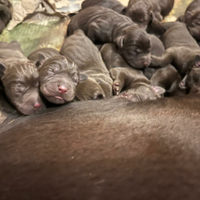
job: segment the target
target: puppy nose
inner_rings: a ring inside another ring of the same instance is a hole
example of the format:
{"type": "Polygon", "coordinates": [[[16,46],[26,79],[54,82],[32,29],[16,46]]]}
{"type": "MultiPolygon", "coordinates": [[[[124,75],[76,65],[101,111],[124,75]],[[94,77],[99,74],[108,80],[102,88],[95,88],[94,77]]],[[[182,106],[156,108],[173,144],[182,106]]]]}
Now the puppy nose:
{"type": "Polygon", "coordinates": [[[63,86],[59,86],[58,88],[61,93],[66,93],[67,92],[67,88],[63,86]]]}
{"type": "Polygon", "coordinates": [[[34,106],[34,108],[38,108],[42,105],[39,103],[35,103],[34,106]]]}
{"type": "Polygon", "coordinates": [[[150,63],[146,62],[141,63],[146,67],[147,65],[148,67],[148,64],[150,63]]]}

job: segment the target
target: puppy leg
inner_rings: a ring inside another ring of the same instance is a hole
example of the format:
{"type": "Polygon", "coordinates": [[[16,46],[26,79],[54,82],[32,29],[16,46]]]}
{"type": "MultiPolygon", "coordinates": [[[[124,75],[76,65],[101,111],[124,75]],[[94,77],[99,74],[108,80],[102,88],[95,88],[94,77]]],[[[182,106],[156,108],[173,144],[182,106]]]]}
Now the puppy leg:
{"type": "Polygon", "coordinates": [[[174,56],[174,51],[169,49],[169,50],[166,51],[161,57],[157,57],[153,55],[151,57],[151,63],[150,67],[156,67],[154,68],[162,67],[167,66],[165,65],[171,64],[175,57],[174,56]]]}
{"type": "Polygon", "coordinates": [[[97,82],[101,87],[105,93],[106,97],[106,98],[110,98],[112,95],[112,84],[110,84],[104,80],[102,79],[96,79],[97,82]]]}
{"type": "Polygon", "coordinates": [[[110,71],[111,78],[112,78],[114,82],[113,83],[113,90],[116,95],[120,95],[119,94],[123,88],[125,84],[125,80],[124,75],[122,70],[116,68],[112,68],[110,71]]]}

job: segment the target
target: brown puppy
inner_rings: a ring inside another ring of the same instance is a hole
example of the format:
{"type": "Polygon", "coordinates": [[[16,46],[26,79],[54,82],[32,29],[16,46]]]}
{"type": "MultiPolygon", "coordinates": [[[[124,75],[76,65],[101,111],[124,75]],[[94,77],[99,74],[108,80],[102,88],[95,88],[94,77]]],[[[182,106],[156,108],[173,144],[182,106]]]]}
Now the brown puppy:
{"type": "Polygon", "coordinates": [[[199,185],[200,175],[200,132],[200,99],[198,95],[192,96],[188,95],[183,97],[165,98],[145,102],[133,103],[124,99],[110,99],[102,101],[86,101],[71,103],[56,109],[52,108],[39,115],[27,117],[16,126],[7,125],[7,131],[0,130],[0,199],[15,200],[108,200],[198,200],[200,195],[199,185]]]}
{"type": "Polygon", "coordinates": [[[36,64],[38,67],[42,65],[44,62],[46,60],[54,56],[58,56],[61,54],[58,51],[52,48],[43,48],[39,49],[33,52],[28,55],[28,59],[36,62],[36,64]]]}
{"type": "Polygon", "coordinates": [[[13,8],[11,2],[8,0],[0,0],[0,33],[1,33],[11,19],[12,18],[12,14],[13,8]]]}
{"type": "Polygon", "coordinates": [[[2,42],[0,45],[0,61],[1,59],[0,68],[0,77],[7,97],[18,110],[25,115],[29,115],[40,111],[46,109],[39,95],[39,75],[36,67],[34,62],[29,61],[23,54],[20,46],[18,42],[12,42],[9,44],[2,42]]]}
{"type": "Polygon", "coordinates": [[[189,31],[194,38],[199,42],[200,42],[200,0],[194,0],[187,8],[184,15],[180,17],[179,18],[178,20],[185,23],[189,31]]]}
{"type": "Polygon", "coordinates": [[[68,29],[68,35],[72,35],[74,31],[78,29],[82,29],[87,36],[94,42],[99,41],[102,43],[111,42],[115,43],[121,56],[122,56],[131,67],[138,69],[142,69],[146,67],[150,64],[150,41],[149,37],[145,31],[141,29],[139,29],[137,25],[131,21],[131,19],[125,16],[121,15],[114,11],[110,9],[99,6],[95,6],[84,9],[72,18],[69,24],[68,29]]]}
{"type": "Polygon", "coordinates": [[[69,59],[67,59],[63,56],[59,55],[61,56],[54,56],[44,61],[44,62],[39,68],[40,89],[44,97],[50,102],[56,104],[63,104],[65,103],[73,100],[75,96],[76,90],[77,85],[79,84],[80,78],[79,72],[77,66],[74,62],[69,59]]]}
{"type": "Polygon", "coordinates": [[[200,49],[198,45],[194,39],[193,39],[188,30],[185,24],[178,22],[168,22],[170,23],[165,23],[163,24],[166,29],[167,30],[162,39],[166,48],[166,52],[161,56],[163,57],[157,57],[152,55],[152,61],[151,65],[155,67],[156,66],[162,66],[162,67],[172,63],[173,65],[177,70],[180,74],[183,79],[184,80],[180,83],[180,87],[184,89],[188,89],[188,92],[193,92],[197,93],[200,92],[200,82],[198,81],[200,76],[200,49]],[[188,84],[191,87],[186,88],[188,84]],[[187,83],[191,81],[191,84],[187,83]],[[195,90],[191,89],[195,87],[195,90]]]}
{"type": "Polygon", "coordinates": [[[68,58],[72,60],[76,63],[81,74],[85,76],[85,80],[82,80],[78,86],[76,96],[79,100],[83,100],[98,99],[108,98],[112,96],[112,80],[109,75],[109,73],[102,59],[99,51],[89,38],[87,38],[82,30],[76,30],[74,34],[69,37],[65,40],[60,52],[68,59],[68,58]]]}
{"type": "Polygon", "coordinates": [[[163,20],[163,17],[167,16],[172,9],[174,4],[174,0],[147,0],[149,1],[143,0],[130,0],[128,5],[125,11],[126,16],[130,17],[130,18],[142,28],[146,29],[150,22],[155,23],[157,23],[163,20]]]}
{"type": "Polygon", "coordinates": [[[83,1],[81,8],[84,9],[88,7],[95,6],[95,5],[97,6],[101,6],[109,8],[119,13],[123,13],[123,11],[125,8],[126,7],[119,2],[120,1],[114,0],[87,0],[83,1]]]}
{"type": "Polygon", "coordinates": [[[145,77],[142,71],[133,69],[126,63],[122,57],[118,54],[114,44],[110,44],[108,43],[103,46],[101,50],[102,57],[107,67],[110,71],[111,76],[114,82],[113,85],[113,90],[115,94],[129,99],[133,101],[141,101],[155,99],[160,97],[160,95],[164,93],[164,89],[157,87],[158,86],[153,87],[150,85],[150,81],[145,77]],[[124,90],[124,91],[121,95],[120,92],[124,90]]]}

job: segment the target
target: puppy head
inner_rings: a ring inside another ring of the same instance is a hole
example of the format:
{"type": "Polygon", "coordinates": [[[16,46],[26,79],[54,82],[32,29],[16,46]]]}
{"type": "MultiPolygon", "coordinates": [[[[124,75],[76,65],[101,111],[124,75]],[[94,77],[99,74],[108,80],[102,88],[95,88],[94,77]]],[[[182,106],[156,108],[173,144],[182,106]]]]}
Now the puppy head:
{"type": "Polygon", "coordinates": [[[132,27],[127,29],[126,29],[123,34],[123,35],[117,37],[115,41],[116,44],[119,50],[119,52],[126,61],[130,66],[136,69],[143,69],[146,67],[148,67],[151,62],[151,54],[150,56],[151,44],[150,39],[147,33],[141,29],[133,28],[132,27]]]}
{"type": "Polygon", "coordinates": [[[95,100],[104,99],[106,97],[105,93],[102,88],[96,81],[95,79],[89,77],[89,78],[85,80],[81,80],[79,85],[77,87],[76,96],[80,101],[87,100],[95,100]]]}
{"type": "Polygon", "coordinates": [[[6,94],[8,98],[13,104],[22,114],[27,115],[33,114],[45,109],[45,105],[43,103],[39,95],[39,75],[36,67],[34,63],[29,61],[17,61],[12,63],[12,65],[7,66],[1,63],[0,66],[0,75],[5,91],[6,94]]]}
{"type": "Polygon", "coordinates": [[[189,30],[191,35],[198,41],[200,41],[200,11],[196,11],[192,12],[191,11],[187,11],[185,14],[185,22],[189,30]]]}
{"type": "Polygon", "coordinates": [[[130,2],[128,6],[125,11],[126,16],[130,17],[139,27],[146,30],[147,27],[151,19],[152,8],[148,2],[149,1],[136,1],[133,3],[132,4],[130,0],[130,2]]]}
{"type": "Polygon", "coordinates": [[[165,89],[158,86],[151,86],[147,84],[141,84],[139,83],[135,85],[135,87],[128,90],[120,94],[119,97],[124,98],[126,98],[134,102],[140,102],[148,100],[154,100],[158,98],[161,98],[165,92],[165,89]]]}
{"type": "Polygon", "coordinates": [[[63,56],[56,56],[46,60],[43,64],[39,69],[40,89],[42,93],[47,100],[52,103],[59,104],[63,104],[66,102],[72,101],[75,97],[76,87],[80,81],[80,77],[78,69],[76,65],[71,60],[67,59],[63,56]]]}
{"type": "Polygon", "coordinates": [[[200,56],[196,56],[192,64],[190,69],[186,75],[180,83],[179,86],[182,89],[187,89],[185,90],[189,93],[199,94],[200,92],[200,56]]]}

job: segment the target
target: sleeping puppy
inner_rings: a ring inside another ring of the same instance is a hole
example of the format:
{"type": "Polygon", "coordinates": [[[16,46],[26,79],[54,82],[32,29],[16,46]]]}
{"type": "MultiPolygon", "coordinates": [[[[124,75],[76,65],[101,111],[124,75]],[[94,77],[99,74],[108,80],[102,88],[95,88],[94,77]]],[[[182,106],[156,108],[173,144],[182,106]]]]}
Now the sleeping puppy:
{"type": "Polygon", "coordinates": [[[44,110],[45,106],[42,101],[39,95],[39,75],[36,67],[34,62],[28,60],[23,54],[20,46],[18,42],[11,42],[10,44],[2,42],[0,45],[0,76],[6,96],[10,101],[21,113],[25,115],[29,115],[44,110]]]}
{"type": "Polygon", "coordinates": [[[84,9],[88,7],[95,6],[100,6],[109,8],[121,14],[122,14],[124,9],[125,9],[125,6],[120,3],[119,1],[115,0],[87,0],[83,1],[81,8],[84,9]]]}
{"type": "Polygon", "coordinates": [[[12,13],[13,9],[12,5],[9,0],[0,0],[0,33],[2,32],[8,23],[11,19],[12,17],[12,13]]]}
{"type": "Polygon", "coordinates": [[[172,9],[174,4],[174,0],[147,0],[149,1],[143,0],[130,0],[128,5],[126,9],[125,10],[125,15],[129,17],[142,28],[146,29],[149,25],[151,23],[157,23],[157,24],[163,20],[163,17],[167,16],[172,9]]]}
{"type": "Polygon", "coordinates": [[[50,58],[55,56],[59,56],[61,54],[58,51],[52,48],[43,48],[36,50],[33,52],[29,54],[27,58],[32,61],[36,62],[36,66],[38,67],[42,65],[44,62],[46,60],[50,58]]]}
{"type": "Polygon", "coordinates": [[[200,85],[198,81],[200,76],[200,63],[200,49],[198,45],[194,39],[193,39],[188,30],[185,24],[178,22],[171,22],[167,23],[162,24],[166,29],[167,30],[162,39],[166,48],[165,52],[161,57],[157,57],[152,55],[152,61],[151,65],[155,67],[155,66],[159,67],[163,67],[167,65],[172,63],[173,65],[177,70],[183,79],[180,84],[180,88],[185,89],[188,85],[188,92],[194,92],[193,88],[195,88],[195,93],[199,93],[200,91],[200,85]],[[189,81],[191,84],[185,83],[189,81]]]}
{"type": "Polygon", "coordinates": [[[76,97],[80,100],[87,100],[108,98],[112,96],[112,80],[109,75],[109,73],[102,59],[99,51],[89,38],[88,39],[82,30],[76,30],[74,34],[69,37],[65,40],[60,52],[63,55],[68,59],[72,60],[76,63],[81,74],[81,76],[85,76],[85,79],[82,79],[80,83],[77,87],[76,97]]]}
{"type": "Polygon", "coordinates": [[[184,15],[178,18],[178,20],[186,24],[187,27],[192,36],[199,42],[200,42],[200,0],[194,0],[187,8],[184,15]]]}
{"type": "Polygon", "coordinates": [[[165,90],[157,86],[153,87],[150,85],[150,81],[144,76],[142,71],[133,69],[126,63],[122,57],[118,54],[114,44],[108,43],[103,46],[101,50],[102,57],[107,67],[110,71],[110,74],[114,82],[113,83],[113,88],[114,94],[119,95],[119,97],[122,97],[127,98],[132,101],[139,101],[152,100],[161,97],[165,90]],[[122,93],[120,92],[123,91],[122,93]]]}
{"type": "Polygon", "coordinates": [[[98,6],[94,6],[85,9],[80,12],[72,18],[69,24],[68,29],[68,36],[73,34],[76,29],[82,29],[87,36],[94,42],[98,42],[105,43],[111,42],[115,43],[117,47],[120,54],[131,67],[138,69],[142,69],[146,67],[150,64],[150,46],[151,48],[150,40],[148,35],[145,31],[141,29],[127,17],[119,14],[116,12],[110,9],[98,6]]]}
{"type": "Polygon", "coordinates": [[[48,59],[44,61],[44,63],[40,66],[38,70],[39,72],[40,85],[40,89],[44,97],[50,102],[56,104],[63,104],[71,101],[75,98],[76,88],[79,82],[80,78],[78,70],[77,65],[69,59],[67,59],[63,56],[59,55],[60,56],[55,56],[48,59]]]}

